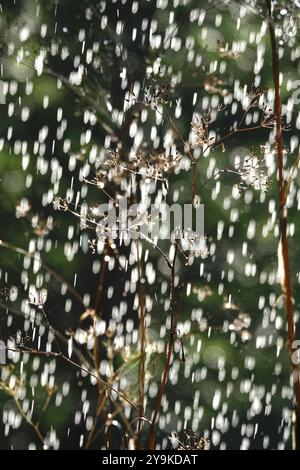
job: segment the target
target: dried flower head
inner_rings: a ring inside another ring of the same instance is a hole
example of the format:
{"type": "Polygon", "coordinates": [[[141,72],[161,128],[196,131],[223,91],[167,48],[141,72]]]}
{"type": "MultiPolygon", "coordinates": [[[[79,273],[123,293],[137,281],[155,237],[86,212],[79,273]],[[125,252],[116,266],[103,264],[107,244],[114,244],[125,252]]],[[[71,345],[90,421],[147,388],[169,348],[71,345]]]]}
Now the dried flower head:
{"type": "Polygon", "coordinates": [[[252,106],[256,105],[260,97],[264,95],[266,93],[267,89],[267,88],[261,86],[257,87],[254,87],[252,84],[249,88],[248,93],[248,97],[250,101],[250,106],[252,106]]]}
{"type": "Polygon", "coordinates": [[[48,217],[48,219],[46,220],[32,221],[32,225],[34,229],[33,232],[38,236],[44,236],[49,234],[49,232],[53,230],[54,226],[52,217],[48,217]]]}
{"type": "Polygon", "coordinates": [[[191,251],[197,256],[203,259],[208,258],[209,252],[206,241],[206,237],[188,228],[189,229],[179,229],[175,230],[175,238],[180,241],[181,247],[183,251],[191,251]]]}
{"type": "Polygon", "coordinates": [[[211,122],[211,113],[209,110],[205,115],[200,117],[196,114],[192,122],[192,148],[200,147],[201,148],[209,146],[209,145],[213,139],[209,137],[209,126],[211,122]]]}
{"type": "Polygon", "coordinates": [[[174,449],[183,451],[198,450],[206,450],[209,445],[209,440],[203,437],[199,438],[194,431],[184,431],[185,436],[185,440],[180,440],[176,432],[172,432],[169,437],[169,439],[174,449]]]}
{"type": "Polygon", "coordinates": [[[26,343],[28,343],[31,339],[28,335],[24,334],[21,330],[17,330],[14,336],[11,336],[9,339],[14,345],[20,347],[20,348],[25,347],[26,347],[26,343]]]}
{"type": "Polygon", "coordinates": [[[220,57],[225,58],[230,58],[234,59],[238,58],[240,54],[232,49],[230,49],[228,43],[224,43],[226,42],[224,41],[217,40],[217,49],[220,56],[220,57]]]}
{"type": "Polygon", "coordinates": [[[146,76],[146,82],[138,101],[141,101],[142,103],[155,109],[158,105],[162,104],[166,104],[169,102],[170,98],[171,87],[170,83],[160,83],[161,81],[160,77],[153,75],[155,74],[151,74],[146,76]]]}
{"type": "Polygon", "coordinates": [[[0,296],[6,301],[10,300],[11,301],[17,300],[16,299],[18,295],[18,290],[16,287],[12,287],[4,286],[0,288],[0,296]]]}
{"type": "Polygon", "coordinates": [[[17,203],[16,208],[16,217],[18,218],[22,218],[27,216],[31,208],[31,205],[27,198],[23,198],[17,203]]]}
{"type": "Polygon", "coordinates": [[[156,151],[158,152],[153,151],[148,153],[140,151],[134,156],[132,161],[133,167],[132,169],[138,170],[140,174],[146,177],[157,178],[163,179],[169,174],[173,172],[176,167],[177,167],[181,160],[181,156],[177,151],[174,156],[173,154],[168,155],[164,152],[156,151]]]}
{"type": "Polygon", "coordinates": [[[228,94],[228,90],[224,87],[225,83],[222,79],[218,77],[213,75],[209,75],[205,80],[203,86],[204,84],[204,89],[209,93],[213,94],[217,94],[221,96],[225,96],[228,94]]]}
{"type": "Polygon", "coordinates": [[[29,299],[29,303],[40,308],[44,307],[43,306],[46,302],[48,293],[46,289],[42,289],[38,290],[34,285],[31,285],[29,289],[29,293],[28,295],[29,299]]]}
{"type": "Polygon", "coordinates": [[[246,157],[242,163],[241,168],[238,172],[241,180],[238,186],[239,191],[246,189],[250,186],[256,190],[260,190],[264,192],[268,192],[269,183],[268,178],[262,169],[264,165],[261,161],[255,154],[251,154],[250,156],[246,157]]]}

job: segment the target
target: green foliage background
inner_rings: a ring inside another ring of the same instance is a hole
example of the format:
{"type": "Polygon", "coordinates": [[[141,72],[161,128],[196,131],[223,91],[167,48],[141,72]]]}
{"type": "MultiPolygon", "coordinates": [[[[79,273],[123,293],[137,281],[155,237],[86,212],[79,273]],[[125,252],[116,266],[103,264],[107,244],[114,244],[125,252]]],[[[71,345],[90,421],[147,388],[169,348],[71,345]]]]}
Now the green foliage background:
{"type": "MultiPolygon", "coordinates": [[[[126,89],[122,91],[120,74],[125,66],[128,74],[128,90],[134,81],[143,82],[147,66],[160,57],[162,65],[169,67],[170,74],[180,73],[183,79],[172,91],[170,113],[174,111],[176,100],[181,99],[182,113],[176,123],[184,139],[188,139],[194,110],[201,112],[202,99],[217,96],[221,105],[223,97],[204,89],[205,80],[212,75],[220,76],[225,84],[218,86],[232,92],[238,81],[241,87],[253,84],[272,88],[270,43],[267,34],[262,34],[262,19],[248,10],[237,29],[237,20],[242,4],[231,0],[228,4],[196,1],[167,3],[166,9],[159,8],[154,1],[140,0],[137,14],[132,13],[132,2],[107,1],[105,7],[109,27],[101,31],[101,2],[63,0],[59,2],[18,0],[14,2],[2,1],[0,21],[3,80],[17,83],[17,92],[7,94],[6,104],[0,106],[0,136],[1,142],[0,169],[0,207],[1,212],[0,239],[27,250],[33,238],[38,242],[43,260],[72,284],[77,273],[77,287],[81,294],[89,293],[92,300],[95,295],[98,275],[93,274],[92,267],[97,256],[79,246],[74,258],[68,262],[65,249],[70,225],[74,226],[75,236],[69,243],[77,243],[82,235],[76,220],[69,214],[54,211],[52,204],[44,204],[45,196],[54,185],[51,179],[51,165],[55,159],[63,171],[56,194],[64,198],[72,180],[75,194],[82,186],[78,176],[94,144],[103,149],[107,127],[130,148],[126,125],[120,126],[105,105],[108,95],[114,109],[122,109],[126,89]],[[98,40],[101,69],[97,70],[87,64],[81,86],[70,86],[68,79],[76,55],[84,57],[78,35],[80,30],[86,30],[85,51],[98,40]],[[151,50],[149,43],[150,21],[157,21],[157,32],[163,34],[168,26],[172,10],[182,43],[180,50],[174,51],[169,46],[151,50]],[[24,196],[31,202],[32,210],[42,221],[53,216],[54,226],[48,235],[36,235],[30,219],[14,217],[16,205],[24,196]],[[217,40],[232,44],[244,40],[247,48],[237,57],[220,57],[217,40]],[[37,156],[34,149],[41,127],[46,125],[49,129],[43,158],[37,156]],[[34,69],[34,60],[43,46],[49,51],[43,74],[39,77],[34,69]],[[184,44],[188,37],[194,41],[195,54],[202,57],[200,66],[189,60],[184,44]],[[22,155],[16,152],[17,141],[26,142],[30,159],[27,169],[22,169],[22,155]],[[67,127],[61,140],[57,140],[57,108],[62,108],[67,127]],[[264,62],[259,75],[253,72],[258,47],[265,47],[264,62]],[[207,11],[202,26],[190,21],[191,10],[199,8],[207,11]],[[26,22],[30,24],[31,34],[24,43],[19,42],[18,32],[26,22]],[[98,120],[94,127],[83,121],[85,109],[93,110],[98,120]],[[69,47],[69,55],[66,60],[51,54],[51,49],[69,47]],[[225,73],[211,73],[210,68],[214,61],[226,63],[225,73]],[[120,42],[128,51],[128,58],[117,57],[116,48],[120,42]],[[90,127],[92,135],[89,143],[83,146],[79,139],[90,127]],[[117,20],[124,20],[124,29],[120,37],[116,33],[117,20]],[[68,168],[70,154],[76,155],[76,167],[72,171],[68,168]],[[22,109],[27,106],[30,111],[29,120],[22,122],[22,109]],[[47,25],[47,35],[41,39],[41,24],[47,25]],[[92,20],[86,18],[86,8],[93,10],[92,20]],[[64,139],[70,140],[70,150],[64,151],[64,139]],[[29,81],[33,84],[32,94],[25,93],[29,81]],[[8,44],[14,44],[14,53],[7,54],[8,44]],[[132,29],[137,27],[137,39],[132,41],[132,29]],[[143,17],[149,20],[143,31],[141,24],[143,17]],[[49,97],[49,106],[43,106],[45,94],[49,97]],[[221,26],[215,26],[218,14],[222,19],[221,26]],[[193,106],[193,94],[197,92],[197,105],[193,106]],[[23,59],[17,65],[15,57],[21,54],[23,59]],[[249,43],[251,35],[260,39],[249,43]],[[46,250],[47,240],[51,240],[50,250],[46,250]],[[8,112],[13,103],[14,112],[8,112]]],[[[285,347],[277,353],[276,345],[281,337],[286,341],[284,313],[279,283],[261,282],[261,273],[276,274],[278,237],[273,225],[267,237],[262,235],[262,228],[272,216],[269,202],[277,199],[276,174],[272,177],[269,191],[264,196],[250,188],[234,201],[231,196],[233,187],[238,181],[236,175],[226,172],[221,175],[219,195],[213,200],[214,181],[207,182],[208,156],[198,166],[196,190],[205,206],[205,230],[210,243],[216,243],[215,253],[206,260],[195,263],[187,272],[186,281],[191,283],[192,291],[178,307],[179,322],[191,326],[184,343],[186,363],[178,362],[178,377],[167,386],[167,402],[161,415],[167,416],[167,423],[161,422],[156,437],[161,446],[170,445],[166,437],[169,432],[192,428],[188,410],[193,408],[195,397],[199,393],[198,405],[191,412],[202,416],[195,431],[210,438],[212,447],[238,449],[249,434],[249,448],[263,448],[264,436],[270,436],[269,448],[291,447],[288,410],[293,408],[288,354],[285,347]],[[231,341],[232,333],[223,331],[224,320],[232,321],[242,312],[249,313],[251,340],[243,342],[239,334],[231,341]],[[202,309],[209,328],[202,332],[195,318],[195,309],[202,309]],[[261,395],[261,410],[252,416],[250,410],[256,395],[261,395]],[[218,440],[219,426],[217,417],[219,410],[228,425],[218,440]],[[216,389],[221,391],[221,407],[216,411],[212,404],[216,389]],[[254,239],[246,239],[250,220],[257,222],[254,239]],[[265,334],[270,344],[257,348],[257,337],[265,334]],[[245,275],[246,262],[256,266],[255,275],[245,275]],[[230,295],[238,310],[227,310],[224,306],[230,295]],[[217,241],[218,221],[224,221],[223,236],[217,241]],[[234,264],[228,265],[227,250],[234,250],[234,264]],[[225,359],[225,376],[220,375],[220,356],[225,359]],[[238,212],[238,219],[233,223],[230,218],[234,207],[238,212]],[[254,359],[254,367],[244,367],[249,357],[254,359]],[[245,240],[249,244],[246,255],[241,254],[245,240]],[[231,201],[229,210],[223,207],[226,197],[231,201]],[[259,297],[265,298],[265,307],[259,307],[259,297]],[[200,265],[204,261],[204,274],[200,276],[200,265]],[[229,237],[229,228],[234,226],[234,235],[229,237]],[[251,435],[251,426],[257,426],[255,435],[251,435]],[[228,272],[233,271],[233,280],[228,280],[228,272]],[[177,400],[182,405],[175,413],[177,400]],[[246,200],[252,191],[251,204],[246,200]],[[196,350],[201,340],[201,351],[196,350]]],[[[85,389],[90,405],[89,414],[93,415],[97,398],[96,388],[69,366],[57,361],[55,376],[56,391],[44,413],[43,407],[47,399],[45,386],[36,386],[34,415],[39,421],[44,435],[54,428],[62,448],[78,448],[81,435],[86,433],[83,416],[79,424],[73,423],[76,411],[82,412],[83,394],[85,389]],[[64,382],[70,384],[70,392],[56,402],[56,394],[62,392],[64,382]]],[[[2,297],[0,315],[0,332],[3,339],[24,328],[22,301],[27,295],[22,291],[20,276],[25,269],[23,257],[0,247],[1,286],[18,286],[21,292],[14,304],[2,297]]],[[[83,307],[73,299],[71,312],[65,313],[65,303],[70,294],[62,294],[60,284],[45,274],[43,281],[49,292],[46,306],[50,322],[61,332],[76,328],[83,307]]],[[[150,258],[157,272],[155,283],[146,289],[154,301],[148,334],[150,342],[159,338],[160,327],[167,315],[160,289],[161,283],[168,280],[168,272],[150,247],[150,258]]],[[[231,167],[235,153],[244,154],[265,144],[270,130],[262,130],[235,136],[215,151],[223,168],[231,167]]],[[[292,186],[292,202],[288,218],[294,225],[294,235],[291,239],[291,260],[296,313],[299,317],[299,257],[298,176],[292,186]]],[[[292,52],[300,49],[299,36],[291,47],[287,42],[281,45],[282,94],[284,103],[289,100],[288,81],[299,77],[299,58],[292,59],[292,52]]],[[[40,444],[33,431],[24,420],[19,428],[8,432],[0,417],[0,448],[27,448],[30,443],[40,444]]],[[[133,346],[131,357],[125,361],[121,350],[113,359],[129,382],[127,392],[133,401],[137,396],[138,357],[133,346]]],[[[182,204],[191,200],[191,179],[188,171],[173,176],[169,181],[171,194],[178,188],[182,204]]],[[[219,114],[212,126],[221,136],[242,116],[241,105],[233,115],[230,106],[219,114]]],[[[109,321],[113,304],[122,298],[123,275],[112,271],[106,285],[115,284],[115,296],[102,307],[103,318],[109,321]]],[[[153,353],[148,366],[151,382],[157,382],[164,363],[163,354],[153,353]]],[[[287,150],[293,136],[300,136],[296,122],[299,106],[293,107],[290,131],[284,135],[287,150]]],[[[0,393],[0,416],[16,405],[3,389],[0,393]]],[[[35,374],[39,377],[47,360],[41,360],[38,370],[34,371],[34,362],[31,357],[24,366],[27,378],[35,374]]],[[[151,146],[149,138],[155,115],[148,109],[148,119],[143,123],[144,139],[151,146]]],[[[124,431],[114,427],[111,432],[111,446],[120,447],[124,431]]],[[[297,146],[293,152],[288,151],[287,166],[291,167],[299,152],[297,146]]],[[[103,196],[89,188],[87,200],[97,202],[103,196]]],[[[128,299],[128,315],[137,321],[132,299],[128,299]]],[[[36,276],[32,266],[27,270],[30,280],[35,284],[36,276]]],[[[138,104],[128,116],[128,123],[140,110],[138,104]]],[[[166,122],[157,130],[162,137],[169,126],[166,122]]],[[[148,401],[148,416],[156,403],[153,398],[148,401]]],[[[100,428],[99,440],[95,442],[95,448],[100,448],[102,440],[100,428]]],[[[16,363],[14,373],[18,376],[21,363],[16,363]]],[[[168,242],[162,242],[162,248],[168,250],[168,242]]],[[[148,438],[145,425],[144,442],[148,438]]]]}

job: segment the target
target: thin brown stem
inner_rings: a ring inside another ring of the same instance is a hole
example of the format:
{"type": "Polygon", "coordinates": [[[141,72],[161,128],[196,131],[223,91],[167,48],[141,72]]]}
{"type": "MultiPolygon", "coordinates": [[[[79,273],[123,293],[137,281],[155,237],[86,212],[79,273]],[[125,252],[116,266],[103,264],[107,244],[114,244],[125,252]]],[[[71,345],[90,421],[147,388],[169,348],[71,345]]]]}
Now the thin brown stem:
{"type": "MultiPolygon", "coordinates": [[[[175,132],[178,138],[179,138],[183,145],[184,151],[185,151],[187,145],[181,133],[172,119],[169,113],[168,115],[167,115],[159,110],[157,106],[153,108],[155,109],[154,110],[160,114],[162,118],[166,120],[171,126],[175,132]]],[[[192,153],[190,149],[187,149],[187,153],[191,161],[192,162],[196,162],[195,158],[192,153]]]]}
{"type": "Polygon", "coordinates": [[[235,128],[223,136],[221,137],[216,141],[210,144],[204,149],[203,154],[209,149],[212,148],[215,150],[218,147],[226,140],[235,134],[242,132],[248,132],[256,130],[263,128],[263,126],[262,125],[259,125],[250,127],[242,128],[238,128],[240,127],[235,128]]]}
{"type": "Polygon", "coordinates": [[[86,443],[85,448],[88,449],[90,448],[94,440],[97,427],[99,419],[101,415],[104,404],[106,400],[106,397],[105,393],[102,393],[98,395],[98,399],[96,409],[96,414],[94,418],[93,425],[88,435],[86,443]]]}
{"type": "Polygon", "coordinates": [[[47,316],[45,311],[43,307],[41,305],[40,310],[43,315],[47,326],[49,330],[53,334],[54,340],[58,350],[58,352],[62,353],[61,349],[56,337],[56,333],[54,329],[50,323],[47,316]]]}
{"type": "MultiPolygon", "coordinates": [[[[99,316],[101,303],[104,286],[105,281],[105,277],[108,263],[105,258],[105,250],[101,257],[101,264],[96,293],[94,306],[95,316],[96,320],[99,316]]],[[[99,346],[99,342],[97,336],[93,339],[95,340],[94,347],[93,351],[94,363],[96,370],[98,370],[100,365],[99,346]]]]}
{"type": "MultiPolygon", "coordinates": [[[[86,449],[90,448],[94,439],[94,435],[96,431],[98,422],[102,412],[106,399],[106,393],[98,382],[98,397],[96,409],[96,413],[94,419],[93,425],[88,435],[86,443],[86,449]]],[[[105,250],[101,257],[101,264],[97,287],[95,299],[94,309],[95,313],[95,320],[99,317],[101,301],[103,292],[105,279],[105,275],[107,270],[107,262],[105,258],[105,250]]],[[[100,360],[99,340],[95,333],[94,338],[93,358],[94,366],[99,375],[100,360]]]]}
{"type": "MultiPolygon", "coordinates": [[[[136,242],[137,258],[138,282],[138,295],[139,301],[140,319],[139,323],[140,329],[140,349],[139,376],[139,402],[141,417],[144,413],[145,384],[145,369],[146,353],[145,349],[146,343],[145,315],[145,290],[142,284],[142,271],[140,255],[138,242],[136,242]]],[[[142,427],[143,422],[139,419],[137,428],[138,430],[138,434],[140,434],[142,427]]]]}
{"type": "MultiPolygon", "coordinates": [[[[63,277],[51,268],[45,263],[44,263],[42,259],[39,259],[39,262],[42,268],[47,272],[61,284],[67,286],[67,288],[72,295],[82,304],[83,304],[83,299],[73,286],[68,283],[63,277]]],[[[0,240],[0,247],[1,247],[5,248],[32,259],[35,259],[35,255],[30,253],[23,249],[10,244],[2,240],[0,240]]]]}
{"type": "Polygon", "coordinates": [[[172,264],[171,277],[171,290],[170,294],[171,308],[171,317],[170,334],[167,349],[167,355],[159,390],[155,408],[151,422],[149,438],[149,449],[154,451],[155,447],[155,437],[156,423],[160,409],[162,399],[168,380],[174,343],[176,329],[175,312],[175,280],[176,262],[178,250],[178,243],[176,243],[174,255],[172,264]]]}
{"type": "Polygon", "coordinates": [[[140,234],[141,238],[145,240],[149,243],[162,255],[166,262],[169,268],[172,270],[172,264],[168,257],[167,256],[159,246],[152,240],[148,237],[141,231],[140,230],[140,234]]]}
{"type": "Polygon", "coordinates": [[[25,420],[29,426],[31,426],[44,447],[45,443],[44,442],[44,438],[39,429],[39,426],[33,422],[26,412],[25,413],[18,399],[14,396],[13,398],[16,405],[20,413],[25,420]]]}
{"type": "Polygon", "coordinates": [[[193,203],[195,198],[196,192],[196,172],[197,166],[196,162],[192,162],[192,205],[193,203]]]}
{"type": "Polygon", "coordinates": [[[284,147],[283,143],[281,117],[280,71],[280,66],[278,49],[273,19],[272,4],[272,0],[266,0],[268,19],[269,34],[270,38],[272,53],[272,66],[275,95],[274,111],[275,119],[275,135],[276,151],[278,170],[279,214],[279,223],[281,247],[281,253],[283,264],[283,280],[282,287],[285,300],[285,306],[288,334],[288,344],[292,368],[293,384],[295,403],[298,413],[300,412],[300,385],[299,368],[297,364],[293,359],[294,355],[298,349],[295,346],[295,333],[294,310],[292,292],[292,286],[290,270],[289,247],[287,233],[287,214],[286,200],[287,194],[285,190],[285,186],[283,166],[283,151],[284,147]]]}
{"type": "MultiPolygon", "coordinates": [[[[22,348],[14,348],[6,347],[5,349],[9,351],[23,353],[50,358],[60,358],[64,361],[71,365],[80,370],[89,376],[92,377],[106,389],[113,392],[121,398],[127,403],[136,411],[140,413],[139,408],[131,402],[131,400],[126,397],[123,393],[116,389],[111,385],[93,372],[77,363],[69,358],[63,354],[59,352],[51,352],[32,349],[26,347],[22,348]]],[[[148,421],[150,420],[144,415],[142,416],[148,421]]]]}

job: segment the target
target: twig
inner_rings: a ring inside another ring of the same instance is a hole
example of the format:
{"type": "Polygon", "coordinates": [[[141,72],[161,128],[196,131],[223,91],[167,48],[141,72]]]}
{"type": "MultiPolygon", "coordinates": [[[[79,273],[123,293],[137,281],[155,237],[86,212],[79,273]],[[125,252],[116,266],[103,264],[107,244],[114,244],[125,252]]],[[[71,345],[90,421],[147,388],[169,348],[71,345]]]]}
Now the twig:
{"type": "Polygon", "coordinates": [[[287,212],[286,201],[287,193],[285,189],[283,166],[283,140],[282,135],[281,112],[280,75],[280,67],[278,50],[274,25],[273,19],[272,0],[266,0],[269,32],[272,52],[272,65],[275,96],[274,112],[275,116],[275,135],[279,182],[278,184],[279,198],[279,227],[280,231],[282,255],[284,275],[284,279],[282,288],[285,299],[285,307],[288,331],[288,344],[292,369],[293,385],[295,398],[295,402],[298,413],[300,412],[300,388],[299,367],[293,360],[293,356],[297,349],[295,346],[295,333],[294,310],[292,296],[292,286],[290,270],[289,250],[287,234],[287,212]]]}
{"type": "Polygon", "coordinates": [[[43,307],[41,305],[39,308],[43,315],[47,326],[49,330],[50,330],[54,337],[54,340],[58,350],[58,352],[62,353],[62,351],[56,337],[56,333],[54,329],[50,323],[47,316],[45,311],[43,307]]]}
{"type": "MultiPolygon", "coordinates": [[[[138,292],[140,315],[140,349],[139,376],[139,402],[141,417],[144,413],[145,386],[145,367],[146,353],[145,349],[146,343],[145,314],[145,295],[144,288],[141,282],[142,276],[141,259],[140,261],[139,247],[138,242],[136,242],[137,258],[138,282],[138,292]]],[[[142,427],[142,420],[138,420],[138,434],[140,434],[142,427]]]]}
{"type": "MultiPolygon", "coordinates": [[[[86,448],[89,449],[94,439],[94,436],[101,413],[106,400],[106,396],[105,392],[101,388],[100,383],[98,383],[98,397],[96,409],[96,416],[95,414],[93,425],[88,435],[86,443],[86,448]]],[[[100,307],[101,301],[104,285],[105,276],[107,269],[107,262],[105,259],[105,250],[101,257],[101,266],[99,275],[94,307],[95,315],[95,319],[99,318],[100,307]]],[[[99,347],[99,342],[98,338],[95,333],[94,337],[93,360],[95,369],[99,375],[100,360],[99,347]]]]}
{"type": "MultiPolygon", "coordinates": [[[[116,389],[97,375],[86,368],[75,362],[60,352],[51,352],[32,349],[26,347],[22,348],[15,348],[5,347],[6,350],[14,352],[24,353],[51,358],[60,358],[71,365],[97,380],[104,388],[109,390],[117,394],[121,398],[125,401],[134,409],[140,414],[139,408],[131,402],[129,398],[128,398],[121,392],[116,389]]],[[[144,415],[142,416],[148,421],[150,420],[144,415]]]]}
{"type": "Polygon", "coordinates": [[[156,423],[160,409],[162,399],[168,379],[174,342],[176,328],[175,321],[175,273],[176,261],[178,250],[178,243],[176,243],[174,255],[172,264],[171,277],[171,291],[170,295],[171,307],[171,318],[170,333],[168,345],[167,350],[167,356],[163,373],[162,379],[160,385],[156,404],[153,416],[151,422],[149,438],[149,449],[154,451],[155,447],[155,435],[156,423]]]}
{"type": "Polygon", "coordinates": [[[152,240],[148,237],[141,231],[140,233],[141,237],[153,246],[164,258],[169,268],[172,270],[172,264],[167,256],[159,246],[152,240]]]}
{"type": "Polygon", "coordinates": [[[44,438],[39,429],[39,426],[33,422],[26,412],[25,413],[18,399],[14,396],[13,397],[14,401],[23,418],[26,420],[27,424],[31,426],[35,432],[39,439],[43,445],[43,448],[45,445],[44,438]]]}
{"type": "MultiPolygon", "coordinates": [[[[105,258],[105,250],[102,254],[101,259],[101,266],[98,281],[97,289],[96,293],[94,309],[95,313],[95,318],[97,319],[99,317],[100,307],[104,285],[104,281],[108,263],[107,262],[105,258]]],[[[93,353],[95,366],[96,370],[98,370],[100,365],[99,348],[99,346],[96,335],[95,337],[95,342],[94,349],[93,353]]]]}
{"type": "MultiPolygon", "coordinates": [[[[24,313],[8,305],[4,304],[0,301],[0,307],[16,315],[24,317],[24,313]]],[[[51,325],[51,329],[53,334],[61,341],[67,345],[68,343],[68,339],[51,325]]],[[[82,363],[86,362],[86,359],[82,352],[75,346],[73,346],[73,351],[78,358],[82,363]]],[[[42,319],[41,322],[49,331],[49,322],[46,322],[45,319],[42,319]]]]}
{"type": "MultiPolygon", "coordinates": [[[[42,268],[47,272],[61,284],[67,286],[67,288],[72,295],[82,304],[83,304],[83,299],[73,286],[68,283],[61,275],[56,272],[45,263],[43,261],[40,257],[38,260],[42,268]]],[[[30,253],[23,249],[10,244],[2,240],[0,240],[0,247],[2,247],[10,250],[22,255],[22,256],[26,256],[34,260],[37,259],[35,255],[30,253]]]]}
{"type": "Polygon", "coordinates": [[[197,162],[192,162],[192,195],[192,205],[193,203],[195,198],[196,192],[196,178],[197,162]]]}

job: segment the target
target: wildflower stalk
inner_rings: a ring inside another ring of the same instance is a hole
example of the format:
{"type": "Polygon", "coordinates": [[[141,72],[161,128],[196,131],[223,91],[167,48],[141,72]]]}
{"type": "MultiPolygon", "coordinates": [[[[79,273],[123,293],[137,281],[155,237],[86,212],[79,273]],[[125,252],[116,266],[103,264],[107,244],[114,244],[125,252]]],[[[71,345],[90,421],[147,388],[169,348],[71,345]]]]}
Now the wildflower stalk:
{"type": "Polygon", "coordinates": [[[106,400],[106,396],[105,392],[103,393],[99,393],[98,396],[97,404],[96,409],[96,413],[94,417],[93,424],[93,425],[87,437],[87,439],[85,447],[87,449],[89,449],[94,441],[95,437],[95,434],[99,420],[100,417],[106,400]]]}
{"type": "Polygon", "coordinates": [[[192,189],[192,203],[194,202],[196,189],[196,171],[197,161],[194,156],[190,148],[187,148],[187,146],[181,133],[175,123],[170,114],[167,115],[159,110],[157,106],[155,106],[154,109],[157,113],[161,115],[163,119],[165,119],[173,129],[175,133],[180,140],[183,145],[184,152],[185,151],[186,151],[191,163],[192,173],[191,181],[192,189]]]}
{"type": "MultiPolygon", "coordinates": [[[[105,280],[105,276],[107,269],[107,262],[105,259],[105,251],[104,251],[101,257],[101,264],[96,293],[94,309],[95,313],[95,318],[97,319],[99,317],[100,307],[105,280]]],[[[93,354],[95,367],[97,371],[98,370],[100,365],[99,348],[99,344],[97,336],[95,334],[95,340],[93,354]]]]}
{"type": "Polygon", "coordinates": [[[272,53],[272,66],[275,95],[274,111],[275,117],[275,133],[276,153],[278,169],[278,176],[279,180],[278,184],[279,200],[279,223],[281,247],[281,254],[283,262],[283,283],[282,287],[285,300],[285,306],[288,334],[288,345],[292,369],[292,373],[295,404],[298,414],[300,413],[300,384],[299,367],[293,360],[293,356],[296,352],[295,343],[295,330],[294,311],[292,293],[292,286],[290,270],[289,248],[287,234],[287,224],[288,224],[286,203],[287,195],[284,178],[283,163],[283,141],[282,134],[281,111],[280,76],[280,67],[278,50],[272,12],[272,0],[266,0],[268,19],[268,24],[272,53]]]}
{"type": "MultiPolygon", "coordinates": [[[[137,257],[138,283],[138,292],[140,315],[140,319],[139,323],[140,331],[140,353],[139,374],[138,372],[139,380],[139,397],[140,417],[144,414],[145,385],[145,369],[146,353],[145,349],[146,345],[146,339],[145,316],[145,291],[143,286],[141,282],[142,276],[142,270],[138,242],[136,243],[137,257]]],[[[143,421],[139,418],[138,423],[137,431],[138,429],[138,435],[140,435],[142,428],[143,421]]]]}
{"type": "Polygon", "coordinates": [[[32,427],[38,438],[41,442],[43,446],[43,448],[45,447],[45,443],[44,438],[40,431],[38,424],[35,424],[29,416],[27,412],[26,414],[23,409],[21,404],[15,395],[14,394],[13,398],[16,405],[20,413],[27,423],[28,425],[32,427]]]}
{"type": "Polygon", "coordinates": [[[175,337],[176,328],[175,309],[175,268],[178,250],[178,243],[176,243],[171,272],[171,290],[170,294],[171,308],[171,318],[170,333],[169,340],[167,348],[167,355],[159,390],[155,408],[151,422],[149,438],[149,449],[154,451],[155,447],[155,437],[156,423],[160,409],[162,399],[168,380],[174,343],[175,337]]]}
{"type": "MultiPolygon", "coordinates": [[[[60,352],[51,352],[33,349],[25,347],[23,348],[14,348],[6,347],[5,350],[13,352],[26,353],[32,355],[45,357],[50,358],[61,359],[67,363],[78,369],[96,380],[105,389],[115,393],[134,409],[136,412],[140,413],[139,408],[128,398],[121,392],[115,388],[110,384],[101,378],[94,372],[72,360],[60,352]]],[[[148,418],[144,414],[143,417],[147,422],[149,422],[148,418]]]]}
{"type": "MultiPolygon", "coordinates": [[[[91,446],[93,441],[98,422],[102,412],[106,399],[106,393],[98,382],[98,396],[96,408],[96,413],[94,418],[93,425],[87,437],[86,446],[87,450],[91,446]]],[[[96,293],[94,309],[95,315],[95,319],[99,318],[100,307],[104,285],[107,268],[107,262],[105,259],[105,250],[101,257],[101,266],[98,281],[96,293]]],[[[100,360],[99,345],[99,340],[96,335],[96,331],[94,329],[94,337],[93,360],[94,366],[99,375],[100,360]]]]}
{"type": "MultiPolygon", "coordinates": [[[[75,298],[83,305],[83,298],[74,287],[70,284],[59,274],[51,268],[41,259],[38,260],[42,268],[47,272],[62,285],[66,285],[68,290],[73,296],[75,298]]],[[[15,246],[4,241],[0,239],[0,247],[8,249],[25,257],[28,257],[34,260],[36,259],[34,254],[30,253],[23,249],[15,246]]]]}

